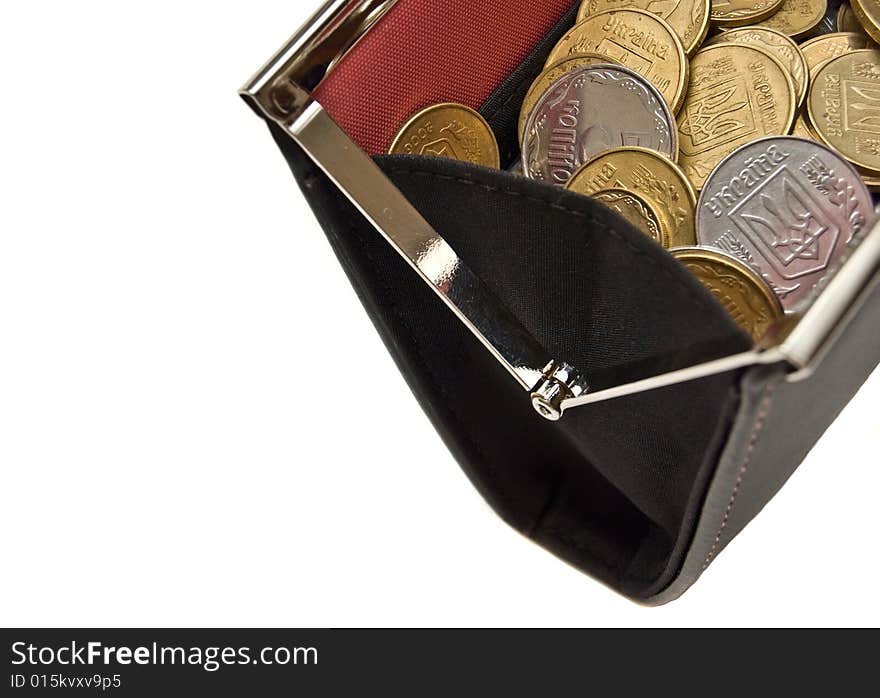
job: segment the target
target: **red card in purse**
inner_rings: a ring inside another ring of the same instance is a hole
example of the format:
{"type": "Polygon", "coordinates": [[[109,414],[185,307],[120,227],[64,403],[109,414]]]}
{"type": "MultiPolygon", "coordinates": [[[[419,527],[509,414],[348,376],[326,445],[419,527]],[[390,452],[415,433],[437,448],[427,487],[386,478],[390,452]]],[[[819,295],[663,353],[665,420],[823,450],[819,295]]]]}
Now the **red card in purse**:
{"type": "Polygon", "coordinates": [[[314,92],[314,96],[349,135],[369,154],[385,153],[397,132],[410,116],[426,106],[441,102],[459,102],[477,110],[573,5],[572,0],[442,0],[398,0],[397,4],[356,46],[314,92]]]}

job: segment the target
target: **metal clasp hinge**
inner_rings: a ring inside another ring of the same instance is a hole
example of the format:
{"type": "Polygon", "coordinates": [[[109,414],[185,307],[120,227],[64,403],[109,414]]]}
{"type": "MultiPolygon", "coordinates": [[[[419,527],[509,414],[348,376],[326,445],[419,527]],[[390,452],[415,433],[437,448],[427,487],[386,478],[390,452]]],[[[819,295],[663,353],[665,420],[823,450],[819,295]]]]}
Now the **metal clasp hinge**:
{"type": "Polygon", "coordinates": [[[588,392],[589,387],[582,379],[579,372],[568,363],[553,361],[545,369],[542,380],[531,393],[531,403],[540,416],[551,421],[558,421],[563,416],[563,405],[568,400],[576,398],[588,392]]]}

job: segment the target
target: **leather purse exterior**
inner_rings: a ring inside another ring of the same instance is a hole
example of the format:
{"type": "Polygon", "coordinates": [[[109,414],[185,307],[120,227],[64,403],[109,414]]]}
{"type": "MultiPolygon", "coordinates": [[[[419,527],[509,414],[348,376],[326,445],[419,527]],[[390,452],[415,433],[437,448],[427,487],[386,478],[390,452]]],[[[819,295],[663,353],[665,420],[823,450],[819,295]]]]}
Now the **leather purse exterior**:
{"type": "MultiPolygon", "coordinates": [[[[540,419],[484,350],[419,283],[387,245],[289,139],[277,132],[276,138],[368,313],[422,406],[475,486],[506,522],[569,563],[640,603],[661,604],[679,597],[782,486],[880,360],[875,328],[880,318],[880,291],[876,292],[812,378],[789,384],[784,366],[753,368],[575,410],[556,425],[540,419]]],[[[677,358],[686,365],[720,341],[729,350],[741,349],[743,341],[735,327],[722,325],[708,336],[681,336],[694,323],[689,314],[693,300],[684,300],[664,332],[699,348],[677,358]]],[[[438,198],[436,187],[407,184],[390,161],[382,166],[429,220],[437,219],[432,206],[473,205],[453,188],[438,198]]],[[[531,194],[536,184],[508,176],[509,194],[499,194],[505,207],[531,194]]],[[[436,176],[455,180],[458,163],[424,163],[415,180],[436,176]]],[[[478,272],[484,266],[462,239],[472,232],[443,229],[478,272]]],[[[553,327],[529,326],[540,340],[552,342],[553,327]]],[[[609,219],[604,222],[629,236],[622,221],[609,219]]],[[[561,235],[568,217],[562,217],[554,230],[561,235]]],[[[492,258],[496,267],[504,266],[499,253],[492,258]]],[[[634,336],[632,341],[653,341],[648,336],[634,336]]],[[[645,332],[652,333],[653,322],[645,321],[645,332]]],[[[513,212],[511,222],[525,214],[513,212]]]]}
{"type": "MultiPolygon", "coordinates": [[[[635,601],[653,605],[669,602],[684,593],[780,488],[880,361],[876,329],[880,314],[880,290],[876,290],[810,378],[793,383],[786,363],[734,370],[572,409],[558,423],[541,419],[499,363],[386,242],[366,218],[278,124],[271,130],[359,297],[421,405],[474,485],[505,522],[564,560],[635,601]]],[[[420,45],[417,24],[433,3],[413,0],[398,4],[317,87],[313,95],[367,153],[374,154],[381,171],[541,346],[584,371],[591,387],[599,390],[747,351],[752,345],[711,295],[668,254],[619,217],[593,200],[519,177],[436,158],[382,156],[395,126],[426,102],[454,100],[479,108],[497,134],[504,162],[515,158],[517,108],[552,44],[572,21],[578,4],[553,0],[534,10],[534,26],[523,27],[494,3],[479,7],[505,47],[482,64],[484,76],[460,90],[482,42],[474,36],[464,0],[443,11],[462,25],[420,45]],[[448,62],[447,71],[421,89],[412,89],[412,52],[421,50],[440,61],[452,37],[461,37],[461,55],[448,62]]]]}
{"type": "Polygon", "coordinates": [[[810,378],[796,383],[787,382],[785,372],[778,369],[753,369],[741,377],[740,407],[702,508],[692,541],[680,570],[668,587],[649,599],[651,603],[660,604],[675,600],[692,585],[725,548],[765,506],[793,474],[820,438],[880,363],[880,291],[878,287],[863,306],[845,333],[810,378]]]}

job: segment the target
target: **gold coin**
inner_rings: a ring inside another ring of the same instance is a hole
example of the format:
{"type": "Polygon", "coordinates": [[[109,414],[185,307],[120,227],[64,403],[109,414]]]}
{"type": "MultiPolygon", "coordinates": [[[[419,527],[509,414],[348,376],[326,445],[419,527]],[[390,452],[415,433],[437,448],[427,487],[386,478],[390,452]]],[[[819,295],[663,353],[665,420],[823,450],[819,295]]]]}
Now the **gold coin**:
{"type": "Polygon", "coordinates": [[[784,0],[711,0],[710,17],[710,22],[720,28],[727,27],[733,27],[753,24],[767,18],[776,12],[784,0]]]}
{"type": "Polygon", "coordinates": [[[858,23],[867,34],[875,41],[880,41],[880,4],[875,0],[851,0],[851,11],[858,23]]]}
{"type": "Polygon", "coordinates": [[[710,0],[583,0],[578,17],[578,22],[605,10],[634,8],[645,10],[665,20],[675,32],[681,41],[686,53],[690,55],[697,50],[705,38],[709,27],[710,0]]]}
{"type": "Polygon", "coordinates": [[[796,112],[794,83],[783,65],[767,51],[753,46],[721,43],[702,48],[692,59],[692,77],[690,89],[679,119],[680,152],[679,163],[696,190],[701,189],[708,175],[721,160],[740,146],[764,136],[788,134],[793,126],[796,112]]]}
{"type": "Polygon", "coordinates": [[[818,69],[807,102],[810,122],[821,139],[855,165],[876,172],[880,171],[880,50],[867,49],[850,52],[827,62],[818,69]]]}
{"type": "Polygon", "coordinates": [[[519,142],[522,142],[528,120],[537,103],[547,90],[560,78],[573,69],[598,63],[609,63],[614,64],[618,62],[608,57],[597,54],[582,54],[560,61],[546,68],[532,84],[524,100],[521,110],[518,125],[519,142]]]}
{"type": "Polygon", "coordinates": [[[809,79],[807,62],[796,43],[788,36],[776,30],[761,26],[735,28],[725,32],[714,38],[708,45],[713,45],[719,43],[735,43],[756,46],[764,49],[779,60],[786,68],[794,83],[796,90],[796,100],[799,105],[805,100],[808,88],[809,79]]]}
{"type": "Polygon", "coordinates": [[[389,150],[391,154],[421,155],[448,158],[496,169],[500,168],[500,154],[496,138],[490,126],[478,112],[459,104],[443,103],[428,107],[415,115],[400,129],[389,150]]]}
{"type": "Polygon", "coordinates": [[[800,39],[812,32],[821,22],[827,11],[827,0],[784,0],[776,13],[755,25],[757,26],[775,29],[795,39],[800,39]]]}
{"type": "MultiPolygon", "coordinates": [[[[825,143],[816,132],[809,120],[809,115],[802,111],[798,115],[794,127],[792,131],[792,135],[815,141],[821,144],[825,143]]],[[[871,171],[855,165],[854,166],[864,181],[866,186],[875,191],[880,187],[880,173],[871,171]]]]}
{"type": "Polygon", "coordinates": [[[723,253],[703,248],[685,248],[672,251],[673,256],[687,267],[712,294],[728,312],[736,323],[758,343],[774,323],[782,318],[784,314],[780,302],[769,286],[753,271],[738,260],[723,253]]]}
{"type": "Polygon", "coordinates": [[[599,154],[581,167],[568,182],[565,188],[585,195],[594,196],[598,192],[609,189],[623,190],[637,194],[649,204],[657,214],[661,233],[660,243],[666,248],[696,245],[695,226],[696,195],[685,175],[677,165],[653,150],[635,147],[613,149],[599,154]]]}
{"type": "MultiPolygon", "coordinates": [[[[819,68],[832,59],[854,50],[876,48],[872,40],[864,33],[846,32],[840,32],[820,36],[801,44],[800,49],[807,62],[811,83],[814,79],[819,68]]],[[[806,108],[799,113],[792,134],[811,139],[823,143],[810,122],[806,108]]],[[[857,167],[867,186],[873,189],[880,187],[880,174],[857,167]]]]}
{"type": "Polygon", "coordinates": [[[811,81],[815,76],[818,68],[828,61],[839,56],[854,50],[876,48],[872,41],[863,33],[844,32],[842,33],[833,33],[820,36],[801,44],[800,49],[807,62],[811,81]]]}
{"type": "Polygon", "coordinates": [[[575,25],[560,41],[550,53],[549,64],[580,54],[594,54],[607,55],[616,62],[628,67],[649,80],[658,90],[674,112],[680,108],[687,88],[689,67],[682,43],[668,23],[653,14],[637,9],[603,11],[591,16],[575,25]]]}
{"type": "Polygon", "coordinates": [[[646,200],[633,192],[622,189],[611,188],[596,192],[593,197],[617,213],[635,227],[659,244],[664,245],[664,236],[658,214],[646,200]]]}

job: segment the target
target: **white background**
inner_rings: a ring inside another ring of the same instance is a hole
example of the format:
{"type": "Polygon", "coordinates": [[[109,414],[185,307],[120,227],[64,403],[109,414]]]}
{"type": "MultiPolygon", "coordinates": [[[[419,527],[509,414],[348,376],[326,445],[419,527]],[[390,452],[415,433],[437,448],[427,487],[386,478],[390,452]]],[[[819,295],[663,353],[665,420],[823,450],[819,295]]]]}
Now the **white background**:
{"type": "Polygon", "coordinates": [[[876,493],[880,487],[880,375],[875,375],[780,494],[681,601],[657,610],[638,608],[511,532],[481,501],[420,412],[361,309],[266,131],[236,95],[236,89],[313,9],[313,1],[55,2],[5,4],[0,21],[0,68],[3,88],[0,144],[0,621],[2,625],[176,626],[511,625],[806,625],[879,623],[876,493]]]}

